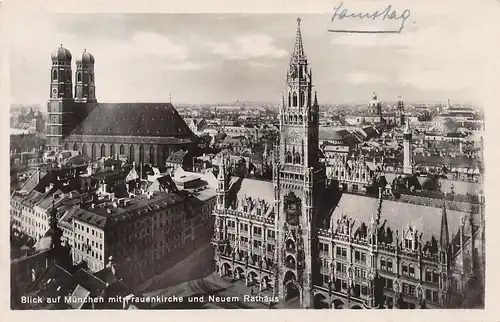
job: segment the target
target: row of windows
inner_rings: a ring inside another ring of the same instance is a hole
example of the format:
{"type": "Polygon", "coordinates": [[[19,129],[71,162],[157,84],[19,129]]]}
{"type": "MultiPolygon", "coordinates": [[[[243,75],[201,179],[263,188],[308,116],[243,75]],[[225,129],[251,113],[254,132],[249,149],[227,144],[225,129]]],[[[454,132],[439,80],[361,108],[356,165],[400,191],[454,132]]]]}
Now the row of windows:
{"type": "Polygon", "coordinates": [[[99,231],[92,229],[91,229],[87,226],[85,226],[77,222],[75,222],[75,225],[76,229],[81,230],[85,232],[85,230],[88,235],[89,233],[93,236],[98,237],[102,239],[103,233],[99,231]]]}
{"type": "MultiPolygon", "coordinates": [[[[434,270],[432,272],[429,268],[425,268],[424,281],[434,283],[439,283],[440,275],[438,271],[434,270]]],[[[401,266],[401,274],[415,279],[415,268],[412,264],[402,263],[401,266]]],[[[393,262],[391,259],[387,259],[381,258],[380,261],[380,269],[386,271],[393,272],[393,262]]]]}
{"type": "Polygon", "coordinates": [[[103,249],[103,244],[101,243],[95,242],[94,240],[90,241],[89,238],[87,238],[85,239],[82,235],[76,234],[76,239],[77,241],[81,241],[83,243],[85,240],[87,245],[92,245],[90,246],[95,247],[101,250],[103,249]]]}

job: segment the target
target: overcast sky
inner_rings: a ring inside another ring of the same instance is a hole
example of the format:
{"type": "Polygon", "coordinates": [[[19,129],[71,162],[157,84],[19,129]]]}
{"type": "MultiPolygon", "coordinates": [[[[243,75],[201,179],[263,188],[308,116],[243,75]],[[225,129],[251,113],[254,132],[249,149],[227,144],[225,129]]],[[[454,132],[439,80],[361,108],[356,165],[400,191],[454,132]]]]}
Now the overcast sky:
{"type": "MultiPolygon", "coordinates": [[[[171,93],[173,103],[215,103],[242,100],[279,102],[279,95],[283,91],[286,70],[295,39],[297,15],[287,14],[220,15],[214,14],[81,14],[77,15],[31,14],[23,19],[13,19],[11,27],[11,103],[34,103],[45,104],[49,95],[50,53],[62,44],[73,53],[73,73],[76,57],[86,49],[95,56],[96,94],[99,102],[167,102],[171,93]]],[[[320,103],[364,102],[370,100],[372,93],[377,92],[381,100],[391,101],[400,96],[407,101],[476,101],[483,71],[480,38],[482,25],[460,5],[452,10],[411,8],[411,16],[401,34],[336,34],[327,32],[331,15],[301,15],[304,45],[313,71],[313,79],[320,103]]]]}

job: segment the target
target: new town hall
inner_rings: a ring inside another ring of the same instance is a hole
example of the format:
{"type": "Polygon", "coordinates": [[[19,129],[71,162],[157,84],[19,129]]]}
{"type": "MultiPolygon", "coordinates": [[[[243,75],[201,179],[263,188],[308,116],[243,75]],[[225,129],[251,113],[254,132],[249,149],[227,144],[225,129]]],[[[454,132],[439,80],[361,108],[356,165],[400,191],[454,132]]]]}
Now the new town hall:
{"type": "Polygon", "coordinates": [[[378,197],[371,197],[360,193],[344,192],[338,182],[327,176],[318,155],[318,121],[319,107],[312,83],[312,74],[303,46],[299,18],[297,32],[286,81],[286,94],[282,95],[280,111],[280,147],[276,150],[272,182],[231,176],[229,164],[222,161],[218,175],[217,204],[214,214],[215,220],[214,242],[216,269],[221,276],[238,281],[279,298],[284,304],[294,298],[304,308],[425,308],[465,307],[484,295],[484,209],[484,199],[481,195],[475,205],[416,195],[387,196],[380,186],[378,197]]]}

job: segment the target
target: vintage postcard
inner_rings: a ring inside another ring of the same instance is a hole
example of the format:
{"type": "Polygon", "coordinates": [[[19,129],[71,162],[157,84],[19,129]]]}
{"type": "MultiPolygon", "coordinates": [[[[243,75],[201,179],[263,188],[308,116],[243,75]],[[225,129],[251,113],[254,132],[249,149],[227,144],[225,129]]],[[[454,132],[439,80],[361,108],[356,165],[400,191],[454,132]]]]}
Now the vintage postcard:
{"type": "Polygon", "coordinates": [[[288,9],[257,7],[201,6],[199,12],[181,4],[173,10],[118,7],[113,10],[51,2],[44,6],[5,5],[8,98],[10,182],[9,200],[10,310],[70,310],[327,309],[388,309],[405,310],[476,309],[482,313],[495,301],[485,293],[495,282],[485,277],[496,261],[495,246],[486,247],[494,220],[489,212],[496,200],[488,185],[496,171],[483,152],[496,144],[486,138],[487,126],[496,127],[488,109],[494,40],[488,37],[494,9],[500,15],[500,1],[471,9],[472,1],[346,1],[318,2],[318,10],[297,3],[288,9]]]}

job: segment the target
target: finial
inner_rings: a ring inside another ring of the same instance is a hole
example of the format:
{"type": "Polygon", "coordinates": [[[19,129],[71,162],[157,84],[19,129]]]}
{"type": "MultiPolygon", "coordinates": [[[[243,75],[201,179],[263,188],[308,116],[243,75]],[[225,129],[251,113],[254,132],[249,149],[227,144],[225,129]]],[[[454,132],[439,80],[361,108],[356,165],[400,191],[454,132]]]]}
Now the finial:
{"type": "Polygon", "coordinates": [[[61,49],[63,46],[62,42],[60,45],[61,49]]]}
{"type": "Polygon", "coordinates": [[[300,26],[301,20],[301,18],[299,17],[297,17],[297,22],[298,26],[300,26]]]}

